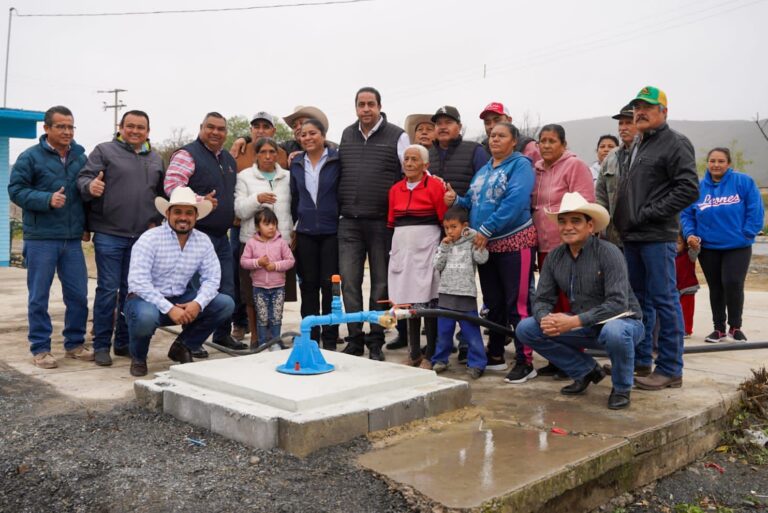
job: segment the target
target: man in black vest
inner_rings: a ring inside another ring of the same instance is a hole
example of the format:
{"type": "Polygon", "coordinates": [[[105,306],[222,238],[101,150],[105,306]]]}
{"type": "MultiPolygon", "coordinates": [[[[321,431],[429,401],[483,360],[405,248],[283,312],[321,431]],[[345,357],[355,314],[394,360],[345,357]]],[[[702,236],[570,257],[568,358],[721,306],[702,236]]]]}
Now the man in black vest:
{"type": "MultiPolygon", "coordinates": [[[[237,167],[235,160],[223,147],[227,134],[226,119],[217,112],[210,112],[204,117],[197,140],[179,149],[171,158],[164,182],[164,191],[169,197],[175,188],[182,186],[191,188],[197,195],[212,202],[214,211],[196,224],[196,228],[207,235],[213,244],[221,266],[221,279],[219,291],[235,299],[233,256],[227,234],[234,221],[234,195],[237,167]]],[[[230,334],[230,320],[219,326],[213,334],[212,342],[235,349],[246,349],[246,345],[233,339],[230,334]]],[[[197,358],[204,358],[208,356],[207,352],[202,348],[192,354],[197,358]]]]}
{"type": "MultiPolygon", "coordinates": [[[[387,227],[388,193],[391,186],[401,178],[403,153],[409,144],[409,138],[402,128],[387,122],[386,117],[381,111],[381,95],[373,87],[363,87],[356,94],[355,103],[358,120],[343,131],[339,152],[342,167],[338,193],[341,218],[338,226],[339,266],[343,279],[342,288],[345,308],[348,313],[363,310],[362,284],[365,260],[369,259],[370,285],[369,310],[386,308],[377,301],[387,299],[387,272],[392,233],[387,227]]],[[[361,356],[367,342],[370,359],[383,360],[382,346],[385,340],[382,326],[372,324],[369,337],[364,338],[361,323],[348,323],[349,337],[344,353],[361,356]]]]}

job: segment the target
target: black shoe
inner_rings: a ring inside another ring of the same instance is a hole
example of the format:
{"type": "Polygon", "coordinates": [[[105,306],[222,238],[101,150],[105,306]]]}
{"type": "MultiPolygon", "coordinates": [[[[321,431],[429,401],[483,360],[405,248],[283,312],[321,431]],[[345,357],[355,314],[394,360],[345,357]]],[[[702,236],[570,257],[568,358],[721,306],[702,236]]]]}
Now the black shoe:
{"type": "Polygon", "coordinates": [[[127,357],[131,357],[128,345],[124,347],[113,347],[113,354],[116,356],[127,357]]]}
{"type": "Polygon", "coordinates": [[[550,362],[547,365],[541,368],[537,369],[537,374],[540,376],[555,376],[560,370],[559,368],[550,362]]]}
{"type": "Polygon", "coordinates": [[[214,343],[230,349],[237,350],[244,350],[248,348],[246,344],[236,340],[229,334],[224,337],[217,340],[213,340],[214,343]]]}
{"type": "Polygon", "coordinates": [[[510,371],[504,379],[505,383],[517,384],[521,384],[537,376],[537,372],[532,365],[523,363],[516,363],[515,367],[510,371]]]}
{"type": "Polygon", "coordinates": [[[364,348],[357,344],[352,342],[348,342],[346,346],[342,351],[345,354],[356,356],[364,356],[364,348]]]}
{"type": "Polygon", "coordinates": [[[460,347],[458,351],[458,363],[462,364],[466,364],[468,360],[468,348],[466,347],[460,347]]]}
{"type": "Polygon", "coordinates": [[[112,366],[112,360],[108,349],[106,350],[102,350],[94,352],[94,360],[96,365],[103,366],[112,366]]]}
{"type": "Polygon", "coordinates": [[[564,395],[577,395],[583,393],[591,383],[599,383],[606,375],[602,367],[597,363],[592,370],[583,377],[579,379],[577,379],[571,384],[561,388],[561,393],[564,395]]]}
{"type": "Polygon", "coordinates": [[[139,377],[147,375],[148,371],[146,361],[141,361],[133,358],[130,367],[130,373],[132,376],[139,377]]]}
{"type": "Polygon", "coordinates": [[[390,350],[394,350],[403,348],[407,346],[407,341],[402,338],[398,336],[397,337],[385,345],[386,349],[390,350]]]}
{"type": "Polygon", "coordinates": [[[198,359],[204,359],[209,357],[209,353],[205,349],[201,347],[200,349],[193,351],[191,351],[193,358],[198,359]]]}
{"type": "Polygon", "coordinates": [[[170,348],[167,357],[173,361],[183,364],[187,363],[191,363],[193,360],[192,354],[188,348],[182,343],[178,340],[174,341],[170,348]]]}
{"type": "Polygon", "coordinates": [[[624,409],[630,406],[630,391],[622,392],[617,392],[612,389],[608,401],[608,408],[614,410],[624,409]]]}
{"type": "Polygon", "coordinates": [[[369,347],[369,358],[372,360],[381,361],[385,361],[385,359],[384,355],[380,346],[371,346],[373,347],[369,347]]]}

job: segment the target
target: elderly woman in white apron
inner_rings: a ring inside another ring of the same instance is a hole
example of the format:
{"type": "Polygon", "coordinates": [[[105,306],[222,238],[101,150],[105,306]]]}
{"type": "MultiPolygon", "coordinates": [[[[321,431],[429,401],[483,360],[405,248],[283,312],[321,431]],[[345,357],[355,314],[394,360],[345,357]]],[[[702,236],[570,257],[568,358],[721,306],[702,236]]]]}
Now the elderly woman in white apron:
{"type": "MultiPolygon", "coordinates": [[[[397,304],[410,304],[417,308],[434,308],[438,295],[439,274],[433,268],[432,259],[437,250],[441,237],[441,224],[446,208],[443,198],[445,191],[444,182],[426,173],[429,162],[428,151],[421,145],[411,145],[405,150],[403,165],[405,178],[393,185],[389,192],[388,224],[394,231],[388,273],[388,286],[390,300],[397,304]]],[[[419,319],[410,319],[408,328],[409,356],[404,364],[431,368],[430,359],[434,351],[437,334],[437,319],[428,317],[425,321],[427,344],[426,355],[421,354],[419,319]]]]}

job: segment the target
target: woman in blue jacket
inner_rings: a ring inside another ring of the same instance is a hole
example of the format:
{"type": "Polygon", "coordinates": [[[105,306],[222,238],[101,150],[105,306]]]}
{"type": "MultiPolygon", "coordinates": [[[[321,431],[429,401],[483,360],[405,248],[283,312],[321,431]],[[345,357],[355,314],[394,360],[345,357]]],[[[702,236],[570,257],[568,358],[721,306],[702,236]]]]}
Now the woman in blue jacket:
{"type": "Polygon", "coordinates": [[[700,249],[699,260],[708,285],[714,327],[714,331],[704,339],[708,342],[718,342],[730,336],[734,341],[747,341],[742,329],[742,315],[744,299],[744,284],[751,257],[751,250],[756,235],[762,229],[764,221],[764,208],[758,188],[751,176],[734,171],[731,167],[730,149],[717,147],[708,153],[708,168],[700,184],[700,198],[681,213],[681,220],[684,237],[692,248],[700,249]],[[730,328],[726,335],[726,319],[730,328]]]}
{"type": "MultiPolygon", "coordinates": [[[[320,294],[322,290],[322,314],[331,313],[332,291],[331,276],[338,273],[338,251],[337,232],[339,213],[337,192],[339,179],[340,163],[337,150],[327,146],[325,141],[326,127],[316,119],[308,119],[302,125],[299,139],[304,151],[293,158],[290,165],[291,207],[293,219],[296,223],[296,246],[295,251],[297,272],[300,278],[301,300],[301,317],[321,314],[320,294]]],[[[338,326],[323,326],[321,335],[319,326],[312,329],[311,339],[321,342],[324,349],[335,350],[338,336],[338,326]]]]}
{"type": "MultiPolygon", "coordinates": [[[[531,218],[531,194],[534,183],[534,174],[530,159],[514,149],[520,133],[514,125],[500,122],[493,129],[488,140],[492,157],[487,164],[476,173],[465,196],[458,198],[450,187],[446,195],[446,204],[454,203],[470,210],[470,227],[477,231],[475,247],[489,249],[489,261],[478,267],[483,299],[489,310],[487,319],[498,324],[516,326],[521,319],[530,316],[531,304],[529,292],[533,287],[533,266],[537,243],[537,233],[531,218]]],[[[536,372],[532,365],[532,350],[515,340],[516,364],[504,380],[511,383],[522,383],[536,376],[536,372]]],[[[506,337],[502,334],[491,332],[489,336],[487,370],[505,370],[504,349],[506,337]]]]}

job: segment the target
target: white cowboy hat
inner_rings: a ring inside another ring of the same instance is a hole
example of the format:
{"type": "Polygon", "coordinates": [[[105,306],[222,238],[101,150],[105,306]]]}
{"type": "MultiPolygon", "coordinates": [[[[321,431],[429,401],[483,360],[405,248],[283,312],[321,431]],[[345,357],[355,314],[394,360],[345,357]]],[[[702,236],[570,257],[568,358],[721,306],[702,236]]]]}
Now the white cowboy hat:
{"type": "Polygon", "coordinates": [[[546,210],[546,215],[552,220],[557,222],[557,215],[572,212],[578,212],[590,216],[594,224],[594,232],[596,233],[605,229],[610,221],[610,214],[605,208],[598,204],[594,203],[589,203],[579,192],[570,192],[564,194],[558,211],[552,211],[546,210]]]}
{"type": "Polygon", "coordinates": [[[409,137],[411,143],[414,143],[416,129],[420,124],[424,123],[435,124],[431,119],[432,116],[429,114],[411,114],[405,118],[405,130],[409,137]]]}
{"type": "Polygon", "coordinates": [[[165,217],[167,216],[167,211],[171,206],[178,205],[190,205],[196,207],[198,215],[197,218],[199,220],[207,216],[213,209],[212,203],[207,200],[197,201],[197,197],[192,189],[185,187],[178,187],[171,192],[170,200],[160,197],[155,197],[155,205],[158,211],[165,217]]]}
{"type": "Polygon", "coordinates": [[[327,132],[329,128],[329,124],[327,116],[318,108],[313,106],[302,106],[300,105],[295,107],[294,112],[289,115],[284,117],[283,119],[288,126],[292,127],[294,121],[299,118],[303,117],[314,118],[321,122],[327,132]]]}

